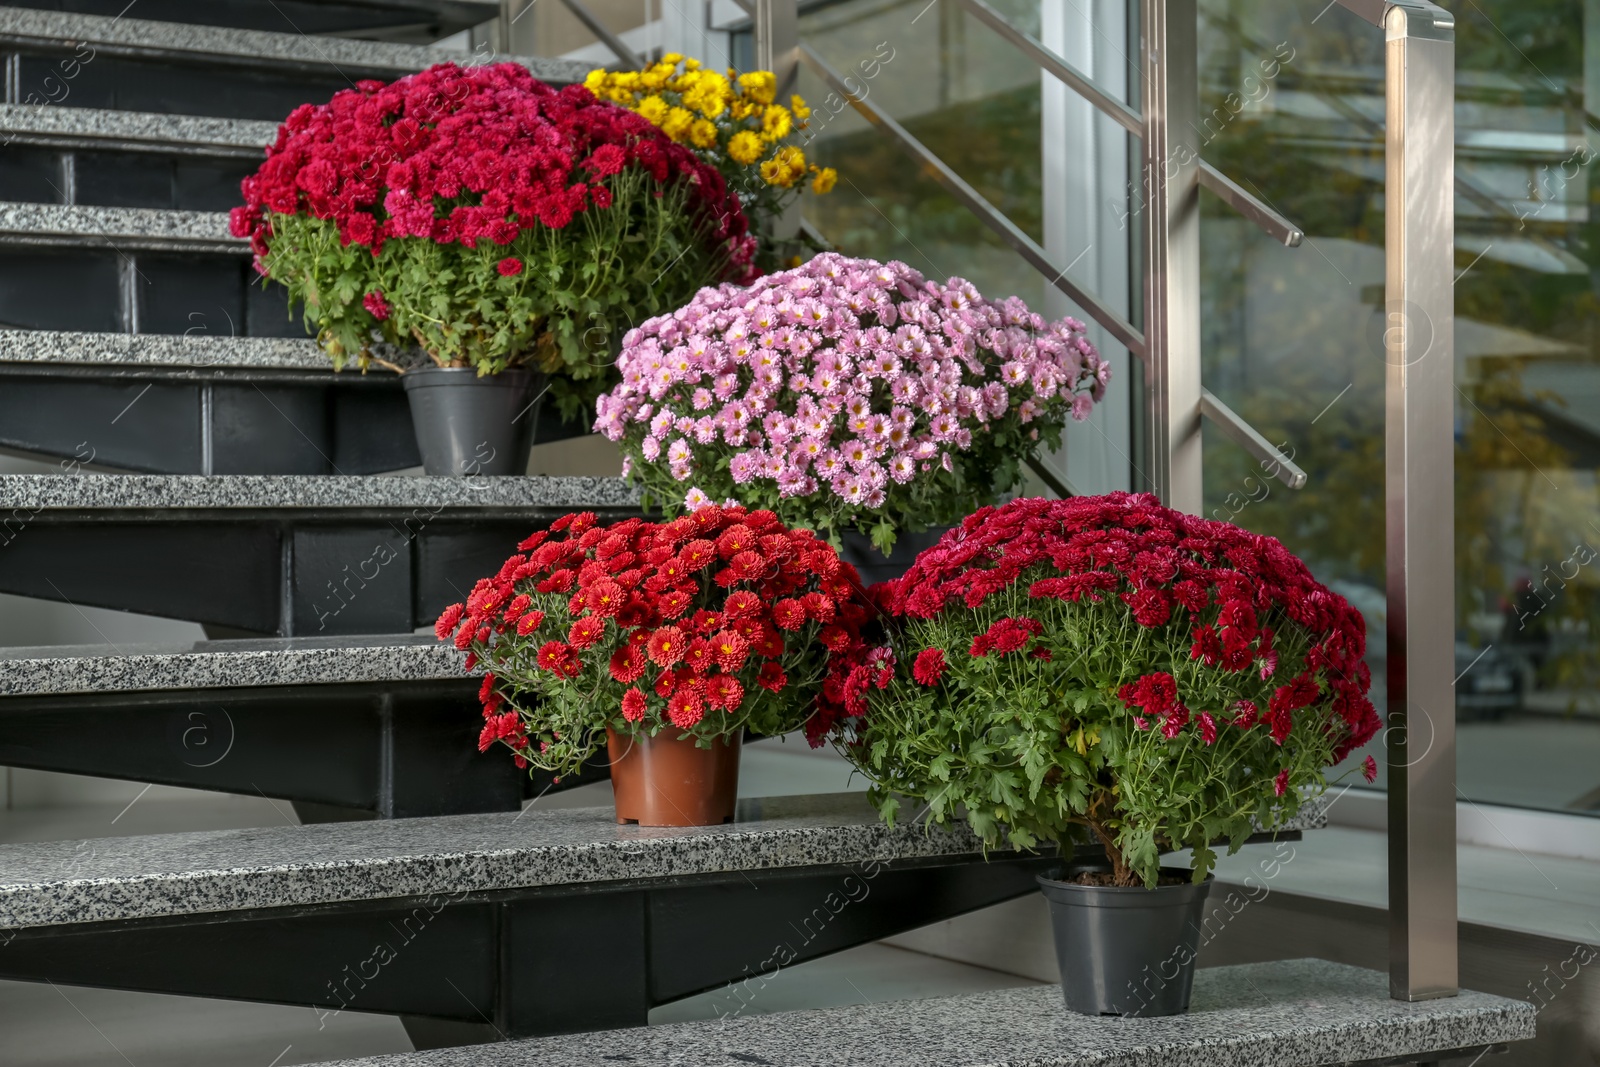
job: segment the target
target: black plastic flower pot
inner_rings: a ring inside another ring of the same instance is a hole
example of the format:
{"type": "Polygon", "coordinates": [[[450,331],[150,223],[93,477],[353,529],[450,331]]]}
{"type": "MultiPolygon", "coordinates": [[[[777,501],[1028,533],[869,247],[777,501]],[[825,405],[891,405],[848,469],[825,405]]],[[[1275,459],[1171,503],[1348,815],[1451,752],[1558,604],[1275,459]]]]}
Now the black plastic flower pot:
{"type": "Polygon", "coordinates": [[[1079,1014],[1150,1017],[1181,1014],[1188,1011],[1204,908],[1212,878],[1198,884],[1188,881],[1191,872],[1178,868],[1162,868],[1161,876],[1185,879],[1181,884],[1159,885],[1155,889],[1083,885],[1056,879],[1069,878],[1084,870],[1109,870],[1103,864],[1074,864],[1037,878],[1049,905],[1066,1008],[1079,1014]]]}
{"type": "Polygon", "coordinates": [[[849,528],[841,532],[840,558],[856,567],[865,586],[897,578],[907,571],[921,552],[935,544],[951,527],[936,527],[920,532],[902,531],[890,554],[886,556],[872,544],[870,537],[849,528]]]}
{"type": "Polygon", "coordinates": [[[473,368],[444,368],[428,366],[407,371],[401,376],[411,410],[415,434],[426,474],[447,476],[520,475],[526,471],[534,434],[535,414],[529,406],[536,393],[533,373],[518,368],[480,378],[473,368]]]}

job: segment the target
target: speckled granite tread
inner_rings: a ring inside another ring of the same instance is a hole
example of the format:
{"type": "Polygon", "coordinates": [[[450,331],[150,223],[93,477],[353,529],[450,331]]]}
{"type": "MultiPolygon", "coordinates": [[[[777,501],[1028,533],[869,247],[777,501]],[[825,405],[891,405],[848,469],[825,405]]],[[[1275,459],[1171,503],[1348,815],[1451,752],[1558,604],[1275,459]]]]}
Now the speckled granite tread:
{"type": "Polygon", "coordinates": [[[634,1028],[327,1063],[322,1067],[586,1067],[619,1062],[634,1067],[738,1067],[743,1064],[806,1067],[1310,1067],[1473,1047],[1534,1037],[1536,1012],[1530,1003],[1468,991],[1447,999],[1407,1003],[1389,999],[1386,974],[1318,960],[1294,960],[1199,970],[1189,1014],[1162,1018],[1095,1018],[1067,1012],[1057,986],[1035,986],[952,997],[739,1017],[725,1021],[634,1028]]]}
{"type": "MultiPolygon", "coordinates": [[[[215,57],[233,61],[253,60],[262,65],[337,68],[347,73],[400,75],[450,60],[465,65],[484,62],[487,57],[448,49],[331,37],[151,21],[132,18],[75,14],[5,7],[0,10],[0,40],[9,43],[86,46],[116,54],[163,52],[195,59],[215,57]]],[[[523,64],[541,79],[555,83],[580,82],[592,65],[570,61],[508,56],[498,58],[523,64]]]]}
{"type": "Polygon", "coordinates": [[[319,638],[280,638],[203,641],[179,647],[141,646],[61,646],[0,649],[0,697],[120,691],[165,691],[189,689],[429,680],[463,678],[465,654],[429,635],[319,638]]]}
{"type": "Polygon", "coordinates": [[[574,477],[420,477],[295,475],[6,475],[0,476],[0,511],[139,509],[198,509],[313,510],[438,508],[460,510],[493,509],[582,509],[637,506],[638,493],[620,478],[574,477]]]}
{"type": "MultiPolygon", "coordinates": [[[[290,826],[93,840],[0,845],[0,929],[18,928],[494,890],[823,865],[851,865],[911,858],[982,855],[978,842],[964,825],[944,831],[904,824],[884,826],[862,792],[742,800],[736,823],[717,827],[655,828],[616,824],[610,807],[290,826]]],[[[1318,825],[1325,819],[1320,801],[1286,828],[1318,825]]]]}
{"type": "Polygon", "coordinates": [[[275,141],[279,124],[267,121],[146,113],[90,108],[0,104],[0,143],[74,142],[135,144],[147,148],[170,146],[192,152],[217,152],[232,156],[262,156],[265,146],[275,141]]]}
{"type": "Polygon", "coordinates": [[[41,244],[90,244],[98,246],[145,248],[177,248],[249,255],[248,243],[229,234],[227,213],[162,209],[19,203],[0,203],[0,239],[41,244]]]}
{"type": "MultiPolygon", "coordinates": [[[[162,334],[142,334],[0,329],[0,362],[21,363],[156,365],[198,369],[230,367],[334,372],[327,355],[311,339],[162,334]]],[[[393,379],[393,373],[376,368],[367,372],[369,376],[393,379]]],[[[361,372],[349,371],[347,375],[355,377],[361,372]]]]}
{"type": "Polygon", "coordinates": [[[321,824],[36,844],[0,845],[0,929],[529,887],[599,882],[978,853],[977,843],[967,831],[925,833],[920,827],[884,827],[862,793],[742,800],[738,822],[718,827],[654,828],[616,824],[612,807],[321,824]]]}

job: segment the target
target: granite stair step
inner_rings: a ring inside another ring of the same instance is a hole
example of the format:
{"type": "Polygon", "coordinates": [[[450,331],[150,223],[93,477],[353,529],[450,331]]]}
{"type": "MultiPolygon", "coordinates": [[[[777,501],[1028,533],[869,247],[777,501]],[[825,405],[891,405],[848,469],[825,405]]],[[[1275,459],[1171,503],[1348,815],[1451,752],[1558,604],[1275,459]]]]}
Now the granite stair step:
{"type": "Polygon", "coordinates": [[[479,679],[463,672],[464,654],[426,635],[205,641],[183,646],[57,647],[0,649],[0,764],[290,800],[308,818],[389,818],[516,810],[525,796],[605,778],[604,766],[557,784],[548,775],[519,772],[502,753],[477,753],[479,679]],[[114,745],[82,744],[84,736],[115,737],[114,745]]]}
{"type": "MultiPolygon", "coordinates": [[[[497,17],[499,5],[493,0],[141,0],[138,13],[142,19],[235,28],[383,39],[404,33],[408,39],[431,40],[474,27],[497,17]]],[[[127,0],[0,0],[0,6],[115,17],[128,7],[127,0]]]]}
{"type": "Polygon", "coordinates": [[[172,209],[223,212],[240,203],[240,182],[260,166],[266,146],[276,141],[277,123],[242,119],[210,118],[86,108],[34,107],[5,103],[0,106],[0,201],[51,204],[172,209]]]}
{"type": "MultiPolygon", "coordinates": [[[[325,354],[309,339],[228,336],[226,319],[214,323],[200,316],[188,335],[0,329],[0,448],[16,453],[83,464],[92,446],[94,469],[169,474],[370,474],[401,470],[421,465],[400,377],[380,368],[334,372],[325,354]]],[[[582,423],[563,421],[553,405],[537,394],[523,418],[530,422],[534,445],[585,434],[582,423]]]]}
{"type": "MultiPolygon", "coordinates": [[[[617,824],[610,806],[244,830],[0,846],[0,978],[185,993],[407,1015],[509,1037],[643,1025],[650,1007],[745,978],[777,965],[810,959],[1031,892],[1051,856],[983,849],[965,828],[932,832],[912,823],[886,828],[862,793],[742,800],[734,823],[711,827],[653,828],[617,824]]],[[[1294,828],[1319,824],[1323,809],[1315,806],[1294,828]]]]}
{"type": "MultiPolygon", "coordinates": [[[[1196,975],[1191,1009],[1186,1015],[1152,1018],[1095,1018],[1066,1012],[1057,986],[1015,988],[959,996],[726,1018],[711,1022],[642,1027],[327,1063],[324,1067],[588,1067],[615,1062],[637,1067],[736,1067],[747,1064],[792,1067],[1277,1067],[1385,1065],[1422,1062],[1477,1063],[1486,1053],[1535,1036],[1537,1011],[1531,1003],[1466,990],[1453,997],[1407,1003],[1390,999],[1387,974],[1311,958],[1202,969],[1196,975]]],[[[763,981],[746,982],[753,998],[763,981]]]]}
{"type": "MultiPolygon", "coordinates": [[[[431,624],[443,607],[463,599],[477,578],[493,573],[526,535],[567,512],[590,510],[609,520],[639,513],[637,493],[620,479],[572,477],[380,477],[293,475],[103,475],[67,473],[0,476],[0,592],[191,620],[219,628],[212,636],[324,636],[410,632],[431,624]]],[[[84,463],[91,461],[98,426],[84,425],[84,463]]]]}
{"type": "MultiPolygon", "coordinates": [[[[39,107],[60,106],[279,121],[302,102],[323,100],[361,78],[387,80],[449,60],[465,65],[495,59],[488,54],[385,42],[362,41],[294,32],[275,32],[8,7],[0,9],[0,54],[5,56],[10,74],[5,102],[39,107]]],[[[559,85],[583,79],[588,67],[571,61],[502,56],[528,66],[538,77],[559,85]]]]}
{"type": "Polygon", "coordinates": [[[307,338],[302,316],[290,314],[286,289],[277,285],[264,286],[252,266],[247,244],[229,235],[226,213],[34,203],[0,203],[0,328],[65,331],[292,338],[307,338]]]}

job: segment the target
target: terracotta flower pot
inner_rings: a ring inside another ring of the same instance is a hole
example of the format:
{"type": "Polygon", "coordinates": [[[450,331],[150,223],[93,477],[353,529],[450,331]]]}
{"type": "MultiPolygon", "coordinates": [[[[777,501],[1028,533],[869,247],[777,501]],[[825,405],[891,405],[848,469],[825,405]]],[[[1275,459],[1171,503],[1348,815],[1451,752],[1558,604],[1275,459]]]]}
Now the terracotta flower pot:
{"type": "Polygon", "coordinates": [[[741,741],[738,735],[714,742],[709,749],[697,747],[693,738],[679,739],[670,728],[653,737],[621,735],[608,728],[608,745],[617,822],[653,826],[685,826],[716,825],[731,821],[735,810],[741,741]]]}

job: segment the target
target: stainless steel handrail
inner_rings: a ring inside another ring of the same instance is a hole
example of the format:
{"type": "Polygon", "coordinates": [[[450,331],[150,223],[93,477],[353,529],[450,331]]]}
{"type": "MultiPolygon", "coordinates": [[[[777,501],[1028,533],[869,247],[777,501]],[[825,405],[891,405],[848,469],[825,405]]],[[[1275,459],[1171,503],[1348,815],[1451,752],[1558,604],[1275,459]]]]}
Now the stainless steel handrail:
{"type": "MultiPolygon", "coordinates": [[[[960,0],[967,11],[1065,85],[1134,135],[1142,138],[1145,131],[1144,118],[1135,111],[1098,87],[1091,78],[1032,36],[1014,25],[984,0],[960,0]]],[[[1289,247],[1300,246],[1304,233],[1285,217],[1203,160],[1199,164],[1201,185],[1216,195],[1263,231],[1289,247]]]]}
{"type": "Polygon", "coordinates": [[[581,0],[562,0],[565,7],[602,43],[629,69],[637,70],[646,67],[645,59],[635,52],[618,36],[605,26],[581,0]]]}
{"type": "Polygon", "coordinates": [[[1224,434],[1240,445],[1263,465],[1263,470],[1277,478],[1289,488],[1299,490],[1307,484],[1307,476],[1304,470],[1283,454],[1266,438],[1222,401],[1208,390],[1202,389],[1200,407],[1203,415],[1217,424],[1224,434]]]}
{"type": "Polygon", "coordinates": [[[1145,356],[1145,337],[1125,318],[1067,277],[1066,269],[1055,263],[1047,252],[913,135],[892,118],[851,91],[842,77],[810,46],[802,43],[799,48],[801,60],[869,122],[886,133],[906,151],[919,160],[927,174],[942,185],[1023,258],[1117,340],[1142,360],[1145,356]]]}

